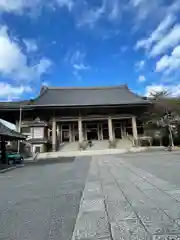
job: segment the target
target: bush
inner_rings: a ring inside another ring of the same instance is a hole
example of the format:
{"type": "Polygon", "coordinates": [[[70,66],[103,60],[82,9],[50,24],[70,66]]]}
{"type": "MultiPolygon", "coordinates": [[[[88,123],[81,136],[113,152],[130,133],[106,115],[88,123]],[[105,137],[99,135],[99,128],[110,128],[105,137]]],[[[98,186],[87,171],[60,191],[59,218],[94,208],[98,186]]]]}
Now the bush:
{"type": "Polygon", "coordinates": [[[80,142],[79,145],[79,150],[86,150],[87,146],[87,144],[84,140],[83,142],[80,142]]]}
{"type": "Polygon", "coordinates": [[[116,140],[109,140],[109,148],[116,148],[116,140]]]}

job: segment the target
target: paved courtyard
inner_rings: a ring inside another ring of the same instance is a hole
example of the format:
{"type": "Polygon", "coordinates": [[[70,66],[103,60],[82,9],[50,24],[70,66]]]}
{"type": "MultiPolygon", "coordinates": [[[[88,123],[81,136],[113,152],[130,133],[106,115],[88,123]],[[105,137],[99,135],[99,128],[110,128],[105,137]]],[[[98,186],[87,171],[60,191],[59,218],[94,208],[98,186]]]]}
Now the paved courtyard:
{"type": "Polygon", "coordinates": [[[0,189],[1,193],[0,204],[0,240],[8,239],[29,240],[59,239],[64,240],[94,240],[99,239],[103,240],[136,239],[145,239],[149,240],[154,239],[180,239],[180,154],[176,153],[154,152],[155,153],[133,153],[121,155],[110,155],[87,157],[78,157],[66,162],[50,164],[42,164],[30,166],[0,175],[0,189]]]}
{"type": "Polygon", "coordinates": [[[89,166],[89,162],[90,158],[86,158],[86,162],[81,158],[73,159],[67,159],[67,163],[65,163],[63,158],[63,163],[51,164],[40,164],[17,169],[0,175],[0,240],[44,240],[48,239],[59,240],[69,240],[71,238],[79,208],[79,204],[84,186],[89,166]]]}

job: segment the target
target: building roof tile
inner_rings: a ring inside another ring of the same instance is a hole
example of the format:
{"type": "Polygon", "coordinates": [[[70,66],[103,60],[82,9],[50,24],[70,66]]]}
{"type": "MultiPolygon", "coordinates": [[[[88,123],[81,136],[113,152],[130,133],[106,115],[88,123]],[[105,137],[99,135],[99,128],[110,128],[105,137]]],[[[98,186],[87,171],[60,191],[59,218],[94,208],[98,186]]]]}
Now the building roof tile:
{"type": "Polygon", "coordinates": [[[18,132],[15,132],[17,131],[11,129],[6,126],[1,122],[0,123],[0,137],[1,137],[6,140],[21,140],[26,139],[26,136],[18,132]]]}
{"type": "Polygon", "coordinates": [[[138,95],[130,91],[126,85],[121,85],[123,86],[109,87],[102,87],[74,88],[53,88],[49,87],[45,88],[41,92],[40,96],[35,99],[34,99],[33,105],[46,106],[93,106],[110,105],[114,105],[137,104],[145,104],[149,103],[149,101],[144,99],[138,95]]]}
{"type": "Polygon", "coordinates": [[[48,87],[42,87],[39,96],[36,98],[28,100],[16,102],[0,102],[0,109],[17,109],[21,107],[29,108],[39,106],[44,107],[57,106],[61,107],[86,106],[91,106],[126,105],[130,104],[134,105],[139,104],[148,104],[151,102],[145,98],[138,95],[129,90],[130,89],[125,85],[109,87],[92,87],[70,88],[48,87]]]}

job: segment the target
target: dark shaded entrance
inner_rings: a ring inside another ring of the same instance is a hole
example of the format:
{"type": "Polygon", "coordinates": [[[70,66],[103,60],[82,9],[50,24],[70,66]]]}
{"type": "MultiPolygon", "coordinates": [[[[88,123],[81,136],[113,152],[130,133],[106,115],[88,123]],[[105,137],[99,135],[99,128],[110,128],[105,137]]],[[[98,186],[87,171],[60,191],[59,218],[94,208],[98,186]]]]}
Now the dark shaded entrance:
{"type": "Polygon", "coordinates": [[[117,128],[114,130],[115,134],[115,138],[117,139],[121,139],[122,137],[121,129],[119,128],[117,128]]]}
{"type": "Polygon", "coordinates": [[[103,129],[103,140],[109,140],[109,133],[108,129],[103,129]]]}
{"type": "Polygon", "coordinates": [[[90,129],[92,130],[88,130],[87,133],[87,140],[98,140],[98,134],[97,129],[90,129]]]}
{"type": "Polygon", "coordinates": [[[70,142],[70,134],[69,130],[63,130],[62,133],[62,142],[70,142]]]}
{"type": "Polygon", "coordinates": [[[98,140],[98,124],[96,123],[86,123],[87,138],[87,140],[98,140]]]}

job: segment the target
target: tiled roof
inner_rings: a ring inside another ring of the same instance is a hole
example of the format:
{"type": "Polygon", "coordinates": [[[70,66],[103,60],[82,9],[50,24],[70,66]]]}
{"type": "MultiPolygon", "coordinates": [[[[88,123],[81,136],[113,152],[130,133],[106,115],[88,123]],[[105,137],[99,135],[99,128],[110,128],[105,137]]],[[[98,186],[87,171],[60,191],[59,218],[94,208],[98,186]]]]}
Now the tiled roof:
{"type": "Polygon", "coordinates": [[[26,136],[9,128],[6,126],[1,122],[0,123],[0,137],[2,137],[7,140],[21,140],[26,139],[26,136]]]}
{"type": "Polygon", "coordinates": [[[40,95],[40,96],[35,99],[34,100],[33,105],[44,106],[92,106],[111,105],[115,105],[138,104],[145,104],[149,103],[149,101],[144,99],[138,95],[130,91],[126,85],[122,85],[124,86],[109,87],[105,87],[83,88],[54,88],[48,87],[43,90],[40,95]]]}
{"type": "Polygon", "coordinates": [[[33,100],[26,100],[24,101],[18,101],[4,102],[0,102],[0,108],[2,109],[6,108],[5,109],[7,108],[14,109],[20,108],[22,106],[27,106],[32,103],[30,102],[33,100]]]}
{"type": "Polygon", "coordinates": [[[24,101],[14,102],[0,102],[0,109],[11,109],[9,110],[18,109],[21,107],[26,108],[31,108],[38,106],[42,107],[59,106],[59,107],[86,106],[121,105],[126,105],[130,104],[134,105],[143,104],[149,104],[150,101],[130,91],[126,85],[110,87],[95,87],[77,88],[73,88],[43,87],[38,97],[34,99],[24,101]]]}

